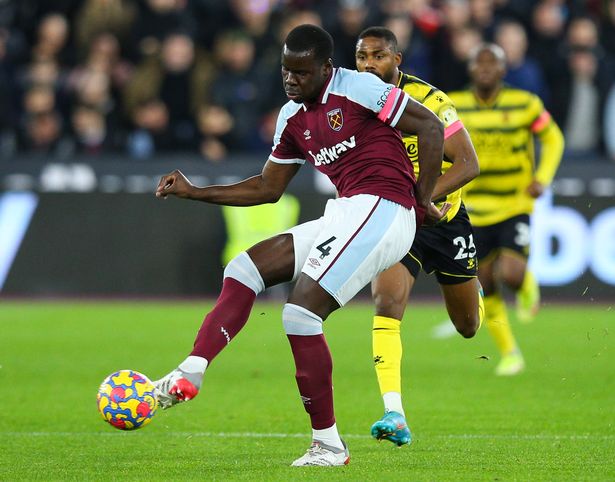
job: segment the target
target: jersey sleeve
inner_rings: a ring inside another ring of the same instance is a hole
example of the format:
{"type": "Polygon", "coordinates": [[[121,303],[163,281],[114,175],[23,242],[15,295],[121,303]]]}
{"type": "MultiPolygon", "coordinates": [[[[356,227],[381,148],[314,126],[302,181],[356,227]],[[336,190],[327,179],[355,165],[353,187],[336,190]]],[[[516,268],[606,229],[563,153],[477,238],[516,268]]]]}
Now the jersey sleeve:
{"type": "Polygon", "coordinates": [[[273,140],[272,152],[269,157],[272,162],[283,164],[305,164],[305,158],[302,152],[298,149],[288,128],[288,123],[289,119],[298,109],[288,104],[281,109],[276,122],[276,128],[273,140]],[[293,107],[292,109],[288,107],[293,107]]]}
{"type": "Polygon", "coordinates": [[[381,121],[393,127],[395,127],[401,116],[410,97],[403,90],[392,85],[384,82],[376,76],[370,73],[356,73],[349,79],[348,86],[348,94],[351,99],[364,107],[373,111],[381,121]]]}
{"type": "Polygon", "coordinates": [[[440,91],[436,91],[425,100],[424,105],[437,115],[443,124],[444,128],[444,138],[447,139],[464,127],[462,122],[459,117],[453,101],[444,93],[440,91]]]}
{"type": "Polygon", "coordinates": [[[546,128],[550,123],[552,119],[550,114],[544,107],[543,103],[539,97],[535,95],[532,95],[529,104],[528,109],[530,113],[531,117],[531,121],[530,128],[533,134],[538,134],[546,128]]]}

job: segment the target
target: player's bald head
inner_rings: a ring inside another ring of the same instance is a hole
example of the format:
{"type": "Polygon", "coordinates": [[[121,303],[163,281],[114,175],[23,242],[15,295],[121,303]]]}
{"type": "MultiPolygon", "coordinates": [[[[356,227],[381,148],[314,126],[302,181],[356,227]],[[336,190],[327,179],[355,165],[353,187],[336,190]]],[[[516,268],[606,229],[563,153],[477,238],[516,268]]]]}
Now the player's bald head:
{"type": "Polygon", "coordinates": [[[474,63],[477,59],[483,52],[487,52],[493,55],[493,56],[502,67],[506,67],[506,56],[504,50],[498,45],[494,43],[482,43],[477,46],[470,52],[469,59],[470,64],[474,63]]]}

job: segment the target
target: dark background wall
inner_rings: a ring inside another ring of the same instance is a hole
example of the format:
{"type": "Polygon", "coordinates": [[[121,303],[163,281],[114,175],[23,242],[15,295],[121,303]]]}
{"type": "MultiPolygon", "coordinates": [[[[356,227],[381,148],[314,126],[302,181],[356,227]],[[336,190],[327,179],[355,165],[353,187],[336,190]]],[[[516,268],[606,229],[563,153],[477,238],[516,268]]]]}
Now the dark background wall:
{"type": "MultiPolygon", "coordinates": [[[[142,192],[127,192],[127,173],[118,176],[126,183],[119,192],[101,192],[100,181],[105,174],[96,172],[94,188],[77,193],[75,188],[65,187],[61,193],[42,188],[41,174],[31,173],[36,189],[27,191],[39,201],[8,272],[2,291],[6,295],[204,295],[213,296],[219,289],[223,268],[220,258],[227,237],[220,207],[177,199],[159,200],[152,194],[156,176],[152,173],[142,184],[142,192]]],[[[596,189],[595,181],[601,177],[560,176],[554,187],[555,195],[547,196],[537,208],[534,220],[533,265],[542,285],[544,297],[574,301],[615,300],[615,202],[606,185],[596,189]]],[[[316,182],[311,168],[307,167],[290,187],[301,202],[300,222],[319,217],[329,196],[320,182],[316,182]]],[[[436,295],[438,289],[432,278],[423,275],[416,287],[415,295],[436,295]]],[[[214,182],[232,179],[228,173],[191,170],[188,165],[187,173],[214,182]]],[[[248,166],[235,166],[242,176],[261,168],[252,164],[248,166]]],[[[0,258],[8,234],[0,232],[0,258]]]]}

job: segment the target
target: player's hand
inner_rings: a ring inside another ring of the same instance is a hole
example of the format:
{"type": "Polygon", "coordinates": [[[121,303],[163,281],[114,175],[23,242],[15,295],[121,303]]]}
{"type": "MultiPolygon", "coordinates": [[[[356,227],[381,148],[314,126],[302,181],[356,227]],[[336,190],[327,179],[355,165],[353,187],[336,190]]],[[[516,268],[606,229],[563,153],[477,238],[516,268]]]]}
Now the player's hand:
{"type": "Polygon", "coordinates": [[[192,189],[194,188],[193,184],[189,181],[181,171],[175,169],[172,173],[162,176],[156,189],[155,196],[161,198],[165,198],[169,195],[174,195],[181,198],[190,198],[192,189]]]}
{"type": "Polygon", "coordinates": [[[531,197],[536,198],[537,198],[542,195],[545,189],[544,185],[541,183],[535,180],[533,180],[527,188],[526,191],[531,197]]]}
{"type": "Polygon", "coordinates": [[[427,226],[431,226],[437,224],[447,213],[451,207],[451,203],[444,203],[440,209],[431,201],[425,212],[422,224],[427,226]]]}

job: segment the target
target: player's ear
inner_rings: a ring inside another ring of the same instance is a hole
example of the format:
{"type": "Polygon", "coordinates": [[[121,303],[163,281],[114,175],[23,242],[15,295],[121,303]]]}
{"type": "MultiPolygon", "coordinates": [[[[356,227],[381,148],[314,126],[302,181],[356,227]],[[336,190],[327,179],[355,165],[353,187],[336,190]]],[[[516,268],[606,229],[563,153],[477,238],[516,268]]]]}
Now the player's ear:
{"type": "Polygon", "coordinates": [[[402,59],[403,56],[401,52],[397,52],[394,57],[396,67],[398,67],[401,65],[402,59]]]}
{"type": "Polygon", "coordinates": [[[328,59],[328,60],[324,62],[322,67],[322,71],[325,76],[327,76],[331,73],[333,66],[333,62],[331,58],[328,59]]]}

